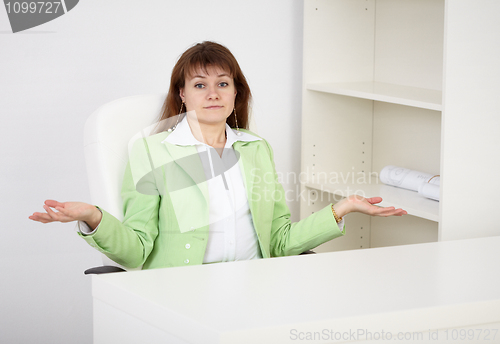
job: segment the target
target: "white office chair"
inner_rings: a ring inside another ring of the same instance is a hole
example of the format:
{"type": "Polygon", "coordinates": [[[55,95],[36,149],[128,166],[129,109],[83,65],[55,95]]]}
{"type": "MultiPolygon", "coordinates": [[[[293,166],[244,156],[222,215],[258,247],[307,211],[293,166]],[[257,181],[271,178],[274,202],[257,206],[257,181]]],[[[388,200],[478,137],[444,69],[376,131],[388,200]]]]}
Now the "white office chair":
{"type": "MultiPolygon", "coordinates": [[[[86,122],[84,130],[84,150],[92,204],[98,205],[120,220],[124,217],[120,193],[125,169],[128,161],[128,146],[131,139],[137,135],[148,137],[157,122],[166,94],[153,94],[133,96],[118,99],[102,106],[91,115],[86,122]]],[[[104,267],[89,269],[85,273],[96,273],[120,271],[125,268],[103,255],[103,261],[104,267]]]]}
{"type": "MultiPolygon", "coordinates": [[[[89,182],[91,201],[94,205],[98,205],[120,220],[123,220],[123,203],[120,195],[124,172],[128,161],[128,147],[132,138],[146,137],[150,135],[155,126],[163,105],[166,94],[132,96],[118,99],[102,106],[91,115],[86,122],[84,130],[84,151],[89,182]]],[[[102,254],[104,266],[86,270],[85,274],[114,272],[128,270],[139,270],[142,268],[131,269],[125,268],[102,254]]],[[[255,132],[255,124],[250,117],[249,129],[255,132]]],[[[303,253],[313,253],[311,250],[303,253]]]]}

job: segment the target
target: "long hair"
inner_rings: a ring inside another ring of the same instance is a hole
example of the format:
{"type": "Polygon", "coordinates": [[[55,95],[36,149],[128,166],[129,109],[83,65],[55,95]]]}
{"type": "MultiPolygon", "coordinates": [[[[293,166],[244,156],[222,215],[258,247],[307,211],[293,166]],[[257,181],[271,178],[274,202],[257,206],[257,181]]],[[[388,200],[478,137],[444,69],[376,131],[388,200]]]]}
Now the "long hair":
{"type": "MultiPolygon", "coordinates": [[[[184,52],[178,60],[172,71],[169,90],[163,105],[161,114],[160,114],[155,132],[158,133],[166,130],[172,127],[175,123],[172,118],[179,114],[182,103],[179,93],[180,89],[184,87],[186,76],[191,75],[196,71],[202,69],[205,73],[208,66],[219,68],[230,73],[233,79],[237,92],[235,100],[235,107],[237,118],[238,127],[248,129],[251,94],[247,81],[239,66],[235,58],[227,48],[217,43],[209,41],[196,44],[184,52]]],[[[236,125],[235,116],[232,114],[227,118],[226,123],[233,129],[236,125]]]]}

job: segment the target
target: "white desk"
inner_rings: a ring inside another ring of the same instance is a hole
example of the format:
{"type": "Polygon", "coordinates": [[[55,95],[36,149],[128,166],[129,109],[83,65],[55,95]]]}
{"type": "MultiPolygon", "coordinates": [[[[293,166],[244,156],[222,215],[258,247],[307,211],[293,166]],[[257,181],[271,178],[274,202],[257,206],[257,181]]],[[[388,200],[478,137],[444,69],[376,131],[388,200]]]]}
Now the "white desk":
{"type": "Polygon", "coordinates": [[[110,274],[93,276],[94,316],[94,343],[204,343],[254,344],[269,343],[325,343],[373,339],[365,342],[381,343],[383,337],[393,343],[478,343],[500,343],[500,236],[455,241],[328,253],[207,265],[110,274]]]}

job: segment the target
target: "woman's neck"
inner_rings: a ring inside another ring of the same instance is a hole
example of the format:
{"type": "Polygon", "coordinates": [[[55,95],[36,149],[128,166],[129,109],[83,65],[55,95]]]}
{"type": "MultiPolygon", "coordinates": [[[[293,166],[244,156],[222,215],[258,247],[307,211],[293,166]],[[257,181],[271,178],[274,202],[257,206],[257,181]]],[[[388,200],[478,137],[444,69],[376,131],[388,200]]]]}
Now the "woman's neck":
{"type": "Polygon", "coordinates": [[[191,119],[189,116],[187,118],[191,131],[193,135],[197,140],[215,148],[224,148],[226,141],[226,130],[225,123],[215,124],[209,124],[201,123],[196,120],[191,119]]]}

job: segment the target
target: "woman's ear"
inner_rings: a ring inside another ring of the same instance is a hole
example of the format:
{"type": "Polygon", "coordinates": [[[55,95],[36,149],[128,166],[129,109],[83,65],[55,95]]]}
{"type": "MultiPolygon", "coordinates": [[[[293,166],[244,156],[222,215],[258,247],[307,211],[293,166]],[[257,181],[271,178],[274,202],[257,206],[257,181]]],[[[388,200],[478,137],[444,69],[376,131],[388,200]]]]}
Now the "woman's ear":
{"type": "Polygon", "coordinates": [[[180,88],[179,91],[179,95],[183,103],[184,102],[185,102],[184,88],[180,88]]]}

